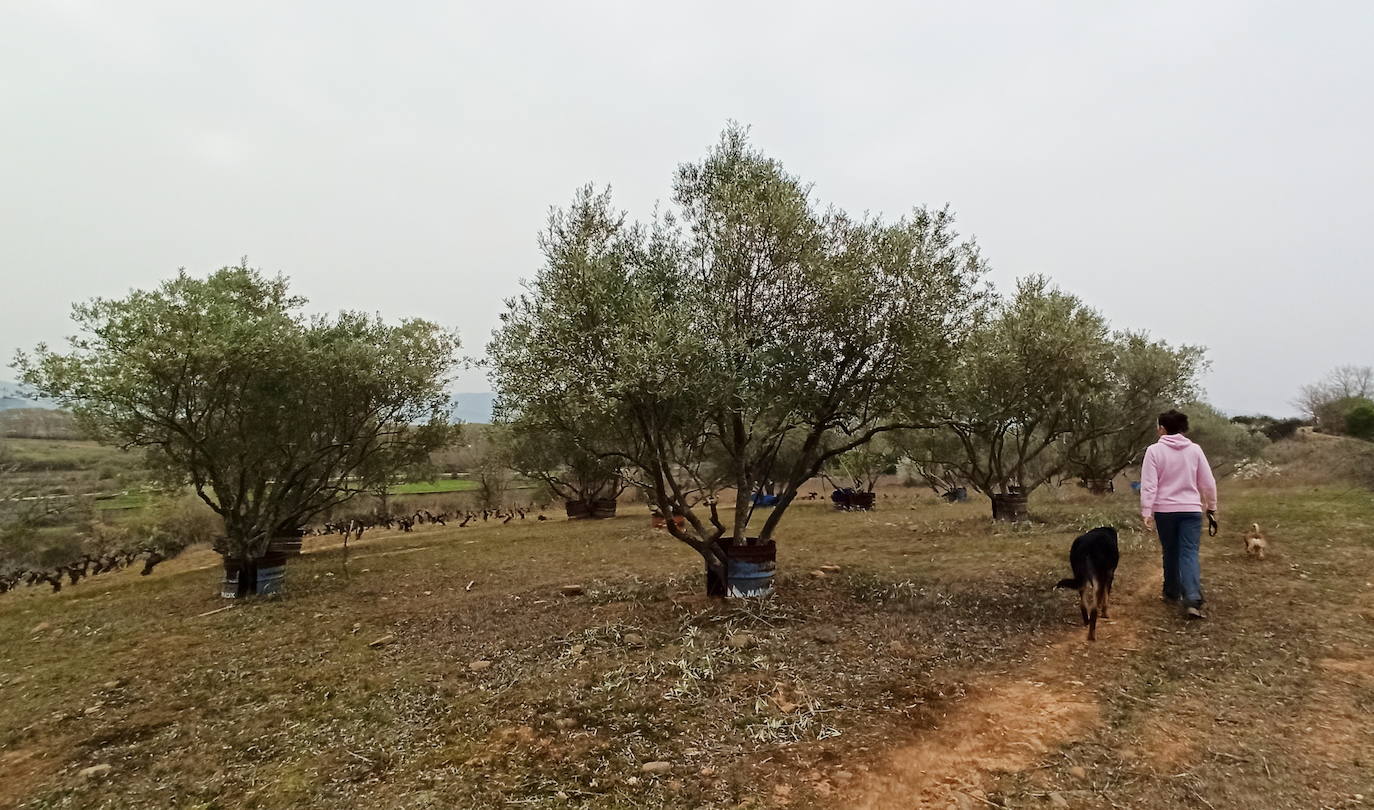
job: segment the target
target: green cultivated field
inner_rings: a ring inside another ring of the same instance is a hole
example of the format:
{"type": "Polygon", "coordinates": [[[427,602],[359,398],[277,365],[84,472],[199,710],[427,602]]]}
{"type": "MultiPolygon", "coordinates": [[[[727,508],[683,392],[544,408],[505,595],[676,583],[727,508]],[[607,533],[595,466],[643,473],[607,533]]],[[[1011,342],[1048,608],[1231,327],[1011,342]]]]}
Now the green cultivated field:
{"type": "Polygon", "coordinates": [[[443,493],[471,491],[477,489],[477,482],[465,479],[440,479],[435,481],[425,482],[413,482],[398,484],[390,488],[390,493],[395,495],[443,493]]]}

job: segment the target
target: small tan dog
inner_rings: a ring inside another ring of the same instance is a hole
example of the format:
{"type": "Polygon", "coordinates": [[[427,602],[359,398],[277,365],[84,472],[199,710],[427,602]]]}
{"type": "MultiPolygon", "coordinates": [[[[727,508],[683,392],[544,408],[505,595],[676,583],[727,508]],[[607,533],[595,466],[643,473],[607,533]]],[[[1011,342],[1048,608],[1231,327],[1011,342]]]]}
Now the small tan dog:
{"type": "Polygon", "coordinates": [[[1258,523],[1253,523],[1251,531],[1244,536],[1245,548],[1248,555],[1260,560],[1264,559],[1267,542],[1261,531],[1258,523]]]}

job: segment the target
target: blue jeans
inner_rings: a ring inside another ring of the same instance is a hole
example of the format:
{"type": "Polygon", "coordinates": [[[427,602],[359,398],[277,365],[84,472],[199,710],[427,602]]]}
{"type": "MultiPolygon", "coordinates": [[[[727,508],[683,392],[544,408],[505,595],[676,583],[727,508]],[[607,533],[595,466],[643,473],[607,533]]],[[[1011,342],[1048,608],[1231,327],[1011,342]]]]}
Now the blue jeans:
{"type": "Polygon", "coordinates": [[[1186,606],[1199,607],[1203,602],[1199,554],[1202,530],[1203,516],[1202,512],[1163,512],[1153,514],[1161,545],[1164,577],[1163,594],[1166,599],[1182,599],[1186,606]]]}

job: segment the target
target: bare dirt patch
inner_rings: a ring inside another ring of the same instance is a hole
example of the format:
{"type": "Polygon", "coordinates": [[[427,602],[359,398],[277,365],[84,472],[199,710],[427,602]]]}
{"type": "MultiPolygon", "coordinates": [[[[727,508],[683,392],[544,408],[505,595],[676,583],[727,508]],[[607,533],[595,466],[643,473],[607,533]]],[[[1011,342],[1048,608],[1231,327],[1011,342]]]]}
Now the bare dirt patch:
{"type": "Polygon", "coordinates": [[[967,698],[954,704],[936,727],[891,753],[886,763],[862,786],[853,806],[862,810],[894,810],[918,807],[961,807],[971,802],[987,806],[990,775],[1031,770],[1066,742],[1082,737],[1101,722],[1101,706],[1092,672],[1092,661],[1131,653],[1140,623],[1140,610],[1160,585],[1143,555],[1122,566],[1121,581],[1135,583],[1129,594],[1116,594],[1111,620],[1103,625],[1099,643],[1090,644],[1078,629],[1037,654],[1027,665],[974,682],[967,698]]]}

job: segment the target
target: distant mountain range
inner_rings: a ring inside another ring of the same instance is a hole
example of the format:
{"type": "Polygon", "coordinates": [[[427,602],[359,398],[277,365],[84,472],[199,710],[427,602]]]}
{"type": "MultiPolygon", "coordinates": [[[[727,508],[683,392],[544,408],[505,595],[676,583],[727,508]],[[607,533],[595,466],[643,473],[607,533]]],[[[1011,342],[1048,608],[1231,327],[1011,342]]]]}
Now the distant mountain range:
{"type": "Polygon", "coordinates": [[[15,382],[0,381],[0,410],[6,410],[30,408],[56,409],[57,405],[50,401],[34,397],[21,386],[15,382]]]}
{"type": "MultiPolygon", "coordinates": [[[[492,419],[492,409],[495,395],[490,392],[466,392],[452,394],[452,417],[466,423],[490,423],[492,419]]],[[[27,408],[56,409],[57,405],[50,401],[35,397],[16,382],[0,381],[0,410],[7,410],[27,408]]]]}

